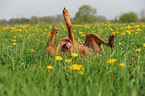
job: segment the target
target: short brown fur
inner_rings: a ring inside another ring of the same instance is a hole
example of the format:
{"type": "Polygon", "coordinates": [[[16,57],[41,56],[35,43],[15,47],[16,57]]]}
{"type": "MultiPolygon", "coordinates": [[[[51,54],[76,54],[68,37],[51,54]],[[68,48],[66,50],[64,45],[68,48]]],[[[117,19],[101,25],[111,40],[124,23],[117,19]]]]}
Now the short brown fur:
{"type": "Polygon", "coordinates": [[[109,42],[104,41],[103,39],[96,34],[94,33],[89,33],[86,35],[86,39],[85,40],[84,45],[80,44],[74,40],[73,32],[72,30],[72,26],[70,18],[70,16],[69,12],[65,9],[64,8],[62,15],[63,13],[64,19],[65,20],[68,30],[68,37],[63,38],[59,40],[55,46],[53,46],[54,41],[55,37],[56,32],[57,34],[58,29],[57,27],[53,27],[51,36],[50,37],[47,42],[45,50],[45,54],[49,53],[49,57],[50,56],[56,53],[57,55],[60,51],[65,53],[65,56],[69,56],[72,52],[76,52],[80,54],[82,56],[86,56],[91,53],[94,53],[96,55],[100,54],[100,55],[104,53],[104,48],[103,50],[102,44],[106,45],[108,47],[112,48],[113,46],[113,44],[114,36],[112,35],[109,36],[109,42]],[[70,48],[66,49],[63,49],[62,51],[62,46],[68,42],[72,43],[71,44],[70,48]]]}

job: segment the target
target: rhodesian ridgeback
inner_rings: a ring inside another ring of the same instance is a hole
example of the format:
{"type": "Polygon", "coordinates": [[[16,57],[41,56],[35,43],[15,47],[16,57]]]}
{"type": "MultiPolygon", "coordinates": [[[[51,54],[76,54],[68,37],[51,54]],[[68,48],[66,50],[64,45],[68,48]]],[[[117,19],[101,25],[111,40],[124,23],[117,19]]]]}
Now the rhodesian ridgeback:
{"type": "Polygon", "coordinates": [[[99,54],[100,55],[102,55],[104,52],[104,48],[103,50],[102,44],[106,45],[108,47],[113,48],[113,45],[114,35],[110,35],[109,38],[109,42],[104,41],[103,39],[96,34],[94,33],[90,33],[86,34],[86,36],[84,44],[79,44],[74,38],[73,32],[72,30],[72,26],[70,18],[70,15],[67,9],[64,8],[62,15],[64,16],[64,18],[66,25],[68,29],[68,37],[63,38],[58,41],[54,47],[53,45],[54,41],[56,33],[57,33],[58,29],[57,27],[53,27],[52,31],[51,32],[50,38],[49,38],[47,43],[46,46],[45,50],[45,54],[49,54],[49,56],[60,53],[60,52],[64,52],[64,53],[66,57],[70,55],[73,52],[79,53],[80,56],[86,56],[91,53],[94,53],[95,56],[99,54]]]}

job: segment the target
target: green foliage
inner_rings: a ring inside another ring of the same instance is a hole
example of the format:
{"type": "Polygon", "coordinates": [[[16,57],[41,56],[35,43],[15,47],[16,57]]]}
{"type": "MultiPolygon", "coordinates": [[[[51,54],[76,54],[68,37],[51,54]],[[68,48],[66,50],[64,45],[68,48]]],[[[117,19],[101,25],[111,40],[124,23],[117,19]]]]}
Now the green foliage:
{"type": "Polygon", "coordinates": [[[97,18],[100,24],[101,23],[107,23],[107,21],[106,17],[102,16],[98,16],[97,18]]]}
{"type": "Polygon", "coordinates": [[[89,23],[95,23],[97,20],[96,13],[96,9],[91,7],[92,6],[86,5],[84,5],[80,7],[78,12],[76,14],[74,19],[76,23],[86,24],[89,23]]]}
{"type": "Polygon", "coordinates": [[[141,22],[145,23],[145,17],[143,18],[141,18],[140,21],[141,22]]]}
{"type": "Polygon", "coordinates": [[[138,22],[139,20],[139,19],[136,13],[132,12],[128,12],[130,13],[126,13],[120,16],[120,21],[123,23],[138,22]]]}

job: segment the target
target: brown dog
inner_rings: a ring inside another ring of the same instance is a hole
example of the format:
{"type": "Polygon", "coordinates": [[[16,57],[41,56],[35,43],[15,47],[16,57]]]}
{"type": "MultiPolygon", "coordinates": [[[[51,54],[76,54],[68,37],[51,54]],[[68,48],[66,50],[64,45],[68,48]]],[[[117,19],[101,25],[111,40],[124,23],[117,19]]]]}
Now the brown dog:
{"type": "Polygon", "coordinates": [[[62,13],[68,29],[68,37],[63,38],[57,42],[56,46],[53,46],[54,41],[55,37],[56,32],[57,34],[58,29],[57,27],[53,27],[50,38],[49,39],[46,45],[45,52],[45,54],[49,53],[49,57],[50,56],[56,53],[58,55],[59,52],[64,52],[65,54],[65,56],[69,56],[72,52],[76,52],[80,54],[81,56],[85,56],[91,53],[94,53],[96,55],[104,53],[104,48],[103,50],[102,44],[103,44],[111,48],[113,47],[113,45],[114,35],[110,35],[109,38],[109,42],[107,42],[100,38],[97,34],[93,33],[88,33],[86,36],[86,37],[85,41],[83,45],[78,43],[74,39],[72,28],[71,20],[70,19],[70,15],[68,11],[64,8],[63,13],[62,13]]]}

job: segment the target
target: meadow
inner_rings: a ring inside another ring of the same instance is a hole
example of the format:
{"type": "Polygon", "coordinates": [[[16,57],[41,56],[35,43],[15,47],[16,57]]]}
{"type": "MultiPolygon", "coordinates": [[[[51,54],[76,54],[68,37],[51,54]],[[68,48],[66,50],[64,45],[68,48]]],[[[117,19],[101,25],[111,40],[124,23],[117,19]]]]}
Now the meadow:
{"type": "Polygon", "coordinates": [[[85,57],[81,58],[78,53],[73,53],[70,57],[66,58],[63,54],[56,56],[48,57],[50,56],[44,56],[44,50],[48,39],[51,33],[53,26],[55,26],[59,29],[55,39],[54,46],[59,39],[67,36],[67,27],[64,25],[24,25],[6,26],[0,27],[0,96],[61,96],[59,95],[66,96],[145,96],[145,33],[145,24],[140,23],[140,24],[133,23],[125,24],[103,24],[77,25],[73,25],[73,31],[75,38],[78,42],[83,43],[85,39],[85,35],[92,32],[97,34],[107,42],[109,35],[114,34],[115,36],[114,45],[112,49],[103,45],[106,54],[102,56],[98,57],[94,59],[93,53],[89,55],[89,58],[85,57]]]}

